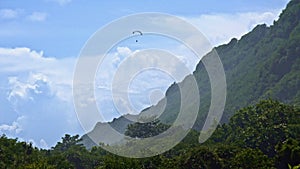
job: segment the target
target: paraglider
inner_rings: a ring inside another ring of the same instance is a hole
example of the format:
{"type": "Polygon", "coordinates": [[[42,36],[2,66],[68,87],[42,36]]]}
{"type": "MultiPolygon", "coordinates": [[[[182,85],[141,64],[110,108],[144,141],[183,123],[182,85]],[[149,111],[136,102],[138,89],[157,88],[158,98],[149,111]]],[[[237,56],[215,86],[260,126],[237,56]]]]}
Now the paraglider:
{"type": "MultiPolygon", "coordinates": [[[[138,30],[132,32],[133,35],[138,34],[141,36],[144,34],[140,31],[138,30]]],[[[138,42],[138,40],[135,41],[138,42]]]]}

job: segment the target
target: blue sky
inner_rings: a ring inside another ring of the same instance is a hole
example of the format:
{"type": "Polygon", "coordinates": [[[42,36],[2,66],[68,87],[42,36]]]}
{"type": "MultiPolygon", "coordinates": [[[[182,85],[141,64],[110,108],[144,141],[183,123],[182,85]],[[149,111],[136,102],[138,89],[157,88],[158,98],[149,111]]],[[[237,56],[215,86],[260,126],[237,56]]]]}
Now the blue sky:
{"type": "MultiPolygon", "coordinates": [[[[28,1],[6,0],[0,0],[0,109],[0,132],[11,137],[17,137],[21,139],[34,142],[36,146],[48,148],[54,145],[65,133],[80,134],[84,133],[77,119],[72,100],[72,77],[77,58],[81,49],[92,34],[105,25],[123,16],[143,12],[162,12],[178,16],[195,25],[207,38],[213,46],[219,45],[227,42],[234,37],[239,38],[244,34],[248,32],[256,25],[262,23],[272,24],[277,18],[288,2],[287,0],[260,0],[202,1],[196,0],[190,1],[166,0],[158,3],[150,0],[116,1],[50,0],[34,0],[28,1]]],[[[112,74],[116,69],[113,64],[117,59],[118,63],[137,50],[149,47],[160,47],[166,50],[170,50],[183,60],[192,71],[197,63],[198,59],[192,59],[191,54],[188,50],[180,48],[178,44],[162,39],[157,43],[153,43],[154,36],[144,39],[143,45],[137,46],[128,42],[119,44],[112,49],[109,54],[113,59],[107,62],[102,72],[96,79],[96,85],[98,85],[97,103],[102,110],[106,112],[105,116],[108,121],[119,115],[114,107],[108,88],[110,85],[102,82],[110,82],[112,74]]],[[[160,97],[153,100],[149,99],[150,90],[155,89],[164,92],[173,79],[156,72],[137,77],[131,90],[140,91],[140,95],[130,96],[136,109],[140,110],[156,102],[160,97]]]]}
{"type": "Polygon", "coordinates": [[[98,29],[111,21],[123,16],[140,12],[162,12],[181,16],[192,17],[197,17],[203,14],[231,14],[251,12],[263,12],[281,9],[286,5],[286,0],[266,0],[262,1],[258,0],[251,1],[243,0],[234,0],[221,2],[216,0],[208,1],[204,2],[195,0],[191,1],[170,0],[166,0],[159,3],[155,3],[149,0],[140,1],[136,0],[132,1],[100,1],[66,0],[42,0],[28,1],[6,0],[0,0],[0,7],[3,9],[10,9],[17,13],[10,18],[1,19],[0,24],[1,26],[0,31],[1,39],[0,46],[6,47],[17,46],[33,48],[38,51],[43,50],[46,56],[64,57],[77,56],[81,48],[89,37],[98,29]]]}

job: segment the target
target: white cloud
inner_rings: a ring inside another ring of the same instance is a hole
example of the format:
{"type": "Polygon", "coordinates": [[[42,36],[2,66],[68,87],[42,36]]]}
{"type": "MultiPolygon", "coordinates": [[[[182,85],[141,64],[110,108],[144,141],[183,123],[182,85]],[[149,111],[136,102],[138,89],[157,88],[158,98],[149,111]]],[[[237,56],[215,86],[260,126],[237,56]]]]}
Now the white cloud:
{"type": "Polygon", "coordinates": [[[16,121],[12,122],[12,124],[11,125],[7,124],[4,124],[0,125],[0,130],[1,132],[5,132],[8,131],[9,133],[18,134],[23,130],[22,125],[20,124],[25,118],[25,116],[21,116],[17,118],[16,121]]]}
{"type": "Polygon", "coordinates": [[[38,93],[38,82],[43,82],[47,83],[50,87],[51,92],[61,99],[70,101],[72,96],[71,88],[73,75],[73,70],[75,63],[76,58],[69,58],[59,59],[48,57],[44,57],[42,51],[38,52],[31,50],[28,48],[0,48],[0,74],[22,75],[21,79],[15,76],[6,75],[11,88],[11,91],[9,97],[16,96],[23,98],[27,95],[27,91],[32,90],[38,93]],[[24,79],[25,76],[28,79],[24,79]]]}
{"type": "Polygon", "coordinates": [[[38,141],[37,143],[34,138],[33,140],[32,138],[27,140],[25,140],[21,138],[20,137],[19,141],[23,141],[31,143],[33,147],[36,147],[44,149],[49,149],[50,148],[47,143],[44,139],[40,139],[39,143],[38,141]]]}
{"type": "Polygon", "coordinates": [[[132,50],[127,47],[117,47],[117,51],[119,55],[128,56],[133,53],[132,50]]]}
{"type": "Polygon", "coordinates": [[[27,12],[27,14],[25,13],[26,11],[22,9],[0,9],[0,19],[4,19],[9,20],[13,19],[22,18],[26,19],[30,21],[37,21],[39,22],[47,20],[48,14],[44,12],[33,12],[29,14],[27,12]]]}
{"type": "Polygon", "coordinates": [[[11,131],[9,132],[16,130],[18,127],[16,123],[15,122],[11,125],[3,124],[0,126],[0,130],[3,131],[11,131]]]}
{"type": "Polygon", "coordinates": [[[211,14],[204,14],[197,17],[182,17],[193,24],[209,39],[213,46],[221,45],[221,44],[229,42],[233,38],[239,38],[243,35],[247,33],[257,25],[265,23],[270,26],[273,22],[273,21],[278,19],[281,10],[273,10],[275,11],[259,12],[249,12],[245,13],[225,14],[221,13],[211,14]]]}
{"type": "Polygon", "coordinates": [[[38,83],[48,83],[47,77],[45,75],[41,74],[32,74],[32,72],[29,76],[29,77],[25,83],[20,81],[19,81],[18,77],[8,77],[8,81],[11,88],[9,93],[7,99],[11,101],[13,98],[18,97],[22,99],[30,99],[30,94],[29,94],[32,90],[35,94],[39,94],[43,92],[41,89],[38,88],[43,87],[38,83]]]}
{"type": "Polygon", "coordinates": [[[1,132],[14,137],[22,138],[25,140],[31,139],[35,141],[39,147],[53,146],[64,133],[82,133],[76,114],[73,109],[72,94],[72,87],[73,71],[76,58],[67,58],[59,59],[52,57],[45,57],[42,51],[38,52],[27,48],[0,48],[0,86],[4,86],[0,90],[0,101],[6,108],[0,110],[1,119],[0,128],[1,132]],[[16,117],[26,116],[26,119],[20,119],[16,117]]]}
{"type": "Polygon", "coordinates": [[[17,9],[16,10],[12,9],[0,9],[0,18],[5,19],[13,19],[18,18],[21,12],[21,10],[17,9]]]}
{"type": "Polygon", "coordinates": [[[50,1],[55,2],[62,6],[66,5],[67,4],[72,2],[72,0],[47,0],[50,1]]]}
{"type": "Polygon", "coordinates": [[[50,148],[49,147],[47,143],[44,139],[41,139],[40,141],[40,145],[38,147],[46,149],[50,148]]]}
{"type": "MultiPolygon", "coordinates": [[[[96,76],[96,100],[99,105],[101,113],[103,113],[104,119],[112,119],[113,114],[115,116],[116,112],[120,114],[136,114],[145,108],[158,101],[161,97],[150,97],[153,91],[161,90],[163,94],[168,86],[175,80],[180,81],[186,75],[192,71],[195,65],[198,60],[193,60],[196,58],[191,56],[190,57],[191,51],[187,52],[187,47],[178,46],[178,50],[172,46],[172,52],[177,59],[170,59],[170,56],[163,53],[152,51],[154,52],[149,51],[142,54],[134,55],[144,51],[136,50],[132,50],[126,46],[117,47],[103,59],[96,76]],[[185,71],[181,68],[178,68],[179,62],[185,64],[190,71],[185,71]],[[137,69],[139,70],[137,74],[135,74],[131,77],[128,76],[137,69]],[[113,103],[112,88],[114,88],[113,92],[117,95],[113,103]],[[124,86],[126,81],[130,81],[130,86],[124,86]],[[115,77],[115,86],[111,86],[115,77]],[[196,62],[190,64],[187,62],[196,62]],[[170,76],[174,74],[174,78],[170,76]]],[[[86,97],[79,103],[86,103],[80,106],[89,107],[88,98],[90,97],[86,97]]],[[[168,46],[160,45],[161,48],[169,52],[168,46]]],[[[87,124],[96,123],[93,121],[92,123],[90,120],[87,124]]],[[[92,119],[97,121],[96,118],[92,119]]]]}
{"type": "Polygon", "coordinates": [[[46,14],[48,13],[40,12],[33,12],[32,14],[27,16],[28,19],[32,21],[37,21],[42,22],[40,21],[45,21],[48,15],[46,14]]]}

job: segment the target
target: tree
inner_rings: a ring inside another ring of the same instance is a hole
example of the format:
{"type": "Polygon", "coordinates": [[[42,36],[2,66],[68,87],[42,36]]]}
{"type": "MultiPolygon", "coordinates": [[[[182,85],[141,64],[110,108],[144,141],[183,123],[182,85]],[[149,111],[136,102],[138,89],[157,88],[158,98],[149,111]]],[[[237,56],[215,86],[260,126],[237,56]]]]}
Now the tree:
{"type": "MultiPolygon", "coordinates": [[[[62,138],[62,142],[58,142],[56,146],[54,147],[53,148],[53,157],[55,158],[59,157],[58,158],[62,157],[65,159],[76,168],[87,168],[85,167],[89,165],[89,160],[90,160],[88,155],[89,153],[86,149],[82,144],[80,144],[81,139],[79,139],[79,135],[71,136],[68,134],[66,134],[65,137],[62,138]]],[[[65,165],[69,165],[63,161],[62,162],[61,164],[65,165]]]]}
{"type": "Polygon", "coordinates": [[[65,134],[64,138],[63,136],[62,138],[62,142],[58,142],[56,146],[53,149],[57,151],[65,151],[69,149],[74,146],[79,146],[79,147],[83,145],[81,144],[79,144],[81,140],[80,138],[79,140],[79,135],[71,136],[69,134],[65,134]]]}
{"type": "Polygon", "coordinates": [[[208,149],[207,147],[201,147],[201,146],[194,149],[193,149],[181,158],[182,162],[181,163],[181,167],[184,168],[188,168],[207,169],[222,168],[223,166],[222,162],[220,160],[216,154],[208,149]]]}
{"type": "Polygon", "coordinates": [[[260,102],[254,106],[247,107],[240,110],[233,116],[228,124],[218,128],[212,137],[213,141],[224,141],[225,144],[231,144],[246,148],[258,148],[264,153],[271,157],[274,157],[276,153],[275,148],[276,144],[285,140],[290,137],[295,138],[300,135],[299,130],[300,125],[296,125],[300,119],[300,113],[299,109],[293,106],[284,104],[277,101],[269,100],[260,101],[260,102]],[[226,137],[221,139],[220,136],[226,137]],[[299,129],[295,129],[296,126],[299,129]]]}
{"type": "Polygon", "coordinates": [[[137,122],[132,124],[129,124],[125,132],[125,135],[129,136],[133,138],[145,138],[155,136],[163,132],[169,128],[169,126],[162,123],[157,119],[152,121],[144,123],[137,122]]]}
{"type": "Polygon", "coordinates": [[[273,159],[268,157],[267,155],[263,154],[263,152],[257,149],[245,148],[247,149],[241,149],[241,151],[237,153],[233,159],[232,158],[231,164],[232,168],[245,168],[249,169],[268,168],[275,168],[273,159]]]}

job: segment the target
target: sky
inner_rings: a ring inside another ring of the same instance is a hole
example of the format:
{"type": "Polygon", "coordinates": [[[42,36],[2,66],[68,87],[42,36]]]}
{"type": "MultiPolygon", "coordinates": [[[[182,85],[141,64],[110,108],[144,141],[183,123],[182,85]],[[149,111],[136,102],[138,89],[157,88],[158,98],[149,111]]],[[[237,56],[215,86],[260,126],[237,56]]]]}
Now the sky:
{"type": "MultiPolygon", "coordinates": [[[[81,126],[74,108],[72,90],[73,75],[77,60],[81,50],[88,40],[95,32],[118,18],[138,13],[151,12],[160,12],[177,16],[189,22],[198,28],[213,46],[217,46],[229,42],[231,38],[239,38],[259,24],[265,23],[270,26],[289,2],[285,0],[241,0],[219,1],[215,0],[207,1],[191,0],[187,1],[173,0],[165,0],[160,3],[148,0],[117,1],[49,0],[30,0],[26,1],[8,0],[0,0],[0,133],[12,137],[31,142],[36,146],[44,148],[51,148],[66,133],[81,135],[85,133],[81,126]]],[[[96,102],[104,117],[105,121],[109,121],[118,116],[128,113],[126,107],[118,112],[112,99],[111,86],[114,74],[117,70],[119,64],[134,53],[147,48],[158,48],[169,51],[176,55],[192,72],[199,60],[193,56],[193,53],[177,42],[167,38],[149,35],[139,39],[137,44],[133,38],[117,44],[108,53],[106,59],[98,71],[95,81],[96,102]]],[[[129,97],[136,112],[156,103],[163,95],[168,86],[175,81],[172,77],[160,71],[153,70],[139,74],[132,80],[132,84],[129,89],[133,93],[129,97]]],[[[121,104],[129,104],[118,100],[121,104]]]]}

